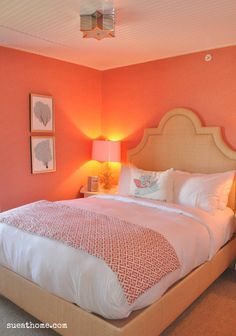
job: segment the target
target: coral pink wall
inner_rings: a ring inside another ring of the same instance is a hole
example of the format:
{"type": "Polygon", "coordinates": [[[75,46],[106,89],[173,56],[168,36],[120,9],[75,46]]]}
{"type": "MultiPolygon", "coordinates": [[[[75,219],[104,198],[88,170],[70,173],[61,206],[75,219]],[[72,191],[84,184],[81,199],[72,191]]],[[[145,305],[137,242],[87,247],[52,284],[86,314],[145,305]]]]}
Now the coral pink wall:
{"type": "Polygon", "coordinates": [[[105,135],[116,134],[118,138],[124,138],[126,147],[130,148],[136,144],[142,136],[144,127],[155,127],[164,113],[175,107],[187,107],[197,112],[204,124],[214,126],[222,126],[226,141],[236,150],[236,100],[235,96],[236,84],[236,46],[209,51],[213,57],[212,62],[205,62],[204,57],[208,52],[202,52],[156,61],[109,70],[103,72],[102,93],[103,100],[102,117],[103,132],[105,135]]]}
{"type": "Polygon", "coordinates": [[[0,209],[5,209],[36,200],[41,199],[59,199],[76,197],[87,172],[84,171],[83,166],[90,158],[91,152],[91,142],[88,137],[97,136],[101,134],[101,72],[92,69],[23,52],[0,47],[0,209]],[[30,143],[29,120],[29,92],[49,95],[53,96],[55,104],[56,146],[56,157],[57,171],[52,173],[32,175],[30,168],[30,143]]]}
{"type": "Polygon", "coordinates": [[[131,148],[139,142],[143,133],[143,128],[156,126],[164,113],[174,107],[181,106],[193,109],[198,114],[205,125],[223,126],[224,135],[227,142],[236,150],[236,101],[235,97],[236,79],[236,46],[209,51],[213,57],[212,62],[205,62],[203,52],[156,61],[101,72],[81,66],[6,48],[0,48],[0,208],[5,209],[40,199],[59,199],[76,197],[80,187],[88,174],[93,173],[93,168],[87,164],[91,153],[91,142],[89,138],[98,136],[102,133],[111,139],[124,139],[123,149],[131,148]],[[56,150],[57,172],[35,175],[30,173],[29,136],[29,92],[54,96],[56,123],[56,150]]]}

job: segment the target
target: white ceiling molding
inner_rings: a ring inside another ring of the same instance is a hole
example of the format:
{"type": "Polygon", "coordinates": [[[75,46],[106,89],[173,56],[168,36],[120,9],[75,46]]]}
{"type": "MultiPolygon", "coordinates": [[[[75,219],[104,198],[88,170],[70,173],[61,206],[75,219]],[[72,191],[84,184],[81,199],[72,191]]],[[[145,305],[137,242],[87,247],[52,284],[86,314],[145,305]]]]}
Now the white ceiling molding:
{"type": "Polygon", "coordinates": [[[200,51],[232,45],[236,45],[236,0],[228,0],[131,0],[102,1],[90,0],[0,0],[1,9],[0,14],[0,45],[15,48],[87,66],[101,70],[118,67],[200,51]],[[113,6],[116,10],[116,27],[115,38],[98,41],[94,39],[83,39],[80,29],[80,14],[90,14],[98,10],[106,11],[113,6]]]}

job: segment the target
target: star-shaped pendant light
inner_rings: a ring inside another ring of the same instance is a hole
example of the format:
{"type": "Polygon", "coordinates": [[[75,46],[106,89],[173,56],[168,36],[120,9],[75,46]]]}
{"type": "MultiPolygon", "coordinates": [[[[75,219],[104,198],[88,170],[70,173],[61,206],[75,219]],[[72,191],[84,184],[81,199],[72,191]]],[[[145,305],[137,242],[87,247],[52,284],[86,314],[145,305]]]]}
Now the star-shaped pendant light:
{"type": "Polygon", "coordinates": [[[100,11],[97,11],[90,15],[80,15],[80,29],[83,33],[83,37],[86,38],[94,38],[98,40],[105,38],[115,37],[115,17],[114,10],[111,12],[113,13],[105,14],[100,11]]]}

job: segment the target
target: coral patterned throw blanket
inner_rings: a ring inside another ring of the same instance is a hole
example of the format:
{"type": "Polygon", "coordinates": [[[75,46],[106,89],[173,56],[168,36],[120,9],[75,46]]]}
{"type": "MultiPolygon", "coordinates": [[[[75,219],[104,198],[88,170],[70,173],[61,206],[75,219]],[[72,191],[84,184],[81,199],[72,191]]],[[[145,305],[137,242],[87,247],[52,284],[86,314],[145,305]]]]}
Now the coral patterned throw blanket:
{"type": "Polygon", "coordinates": [[[177,270],[180,266],[178,258],[174,249],[164,236],[154,231],[126,221],[122,219],[105,215],[95,212],[54,202],[41,201],[10,210],[0,214],[0,222],[13,226],[24,231],[59,241],[74,248],[82,250],[92,255],[105,261],[108,266],[115,272],[129,304],[131,304],[141,295],[168,274],[173,271],[177,270]]]}

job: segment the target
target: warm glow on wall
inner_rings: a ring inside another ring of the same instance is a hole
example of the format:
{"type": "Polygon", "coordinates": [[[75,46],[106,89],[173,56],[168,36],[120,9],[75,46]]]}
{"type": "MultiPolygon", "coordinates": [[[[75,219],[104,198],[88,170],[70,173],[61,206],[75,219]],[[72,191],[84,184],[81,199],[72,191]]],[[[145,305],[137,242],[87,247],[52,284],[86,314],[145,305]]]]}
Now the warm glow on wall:
{"type": "Polygon", "coordinates": [[[64,190],[68,190],[73,184],[74,187],[77,186],[77,194],[72,197],[77,197],[79,193],[79,190],[81,186],[81,184],[84,185],[87,183],[87,176],[90,176],[97,175],[99,170],[100,170],[100,163],[94,160],[90,160],[80,166],[64,180],[59,184],[57,185],[56,192],[64,193],[63,192],[64,190]],[[78,180],[79,181],[81,182],[79,184],[78,180]]]}
{"type": "Polygon", "coordinates": [[[116,133],[118,134],[107,135],[107,139],[111,141],[122,141],[120,140],[124,139],[124,135],[122,134],[120,134],[116,133]]]}
{"type": "Polygon", "coordinates": [[[85,136],[91,139],[97,138],[99,136],[100,132],[100,131],[99,127],[98,127],[94,125],[94,127],[89,127],[83,126],[78,123],[78,127],[80,127],[80,131],[85,134],[85,136]]]}
{"type": "Polygon", "coordinates": [[[89,116],[93,116],[94,115],[90,112],[86,110],[85,115],[82,116],[75,113],[74,114],[72,113],[68,115],[67,116],[72,124],[77,130],[78,132],[82,133],[87,137],[91,139],[97,138],[101,133],[101,128],[100,121],[99,119],[95,120],[96,119],[90,120],[89,116]]]}

